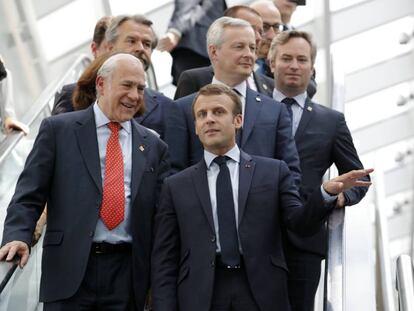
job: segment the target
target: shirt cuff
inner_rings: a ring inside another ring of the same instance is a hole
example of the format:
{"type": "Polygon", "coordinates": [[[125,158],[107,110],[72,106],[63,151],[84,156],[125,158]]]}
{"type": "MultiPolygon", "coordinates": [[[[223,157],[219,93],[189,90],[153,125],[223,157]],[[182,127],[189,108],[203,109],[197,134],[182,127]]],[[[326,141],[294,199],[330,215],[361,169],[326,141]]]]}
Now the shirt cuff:
{"type": "Polygon", "coordinates": [[[321,193],[325,204],[326,203],[331,203],[335,201],[337,199],[338,195],[331,195],[327,193],[323,187],[323,185],[321,185],[321,193]]]}

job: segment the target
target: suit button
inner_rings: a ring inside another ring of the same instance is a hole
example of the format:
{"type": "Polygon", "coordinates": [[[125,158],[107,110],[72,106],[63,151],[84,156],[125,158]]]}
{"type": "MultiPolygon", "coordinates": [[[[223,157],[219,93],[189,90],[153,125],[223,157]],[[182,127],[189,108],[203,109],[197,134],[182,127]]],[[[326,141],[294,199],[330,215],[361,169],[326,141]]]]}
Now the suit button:
{"type": "Polygon", "coordinates": [[[94,235],[94,231],[90,231],[89,234],[90,237],[93,237],[94,235]]]}
{"type": "Polygon", "coordinates": [[[214,236],[211,236],[211,242],[214,243],[216,242],[216,236],[212,235],[214,236]]]}
{"type": "Polygon", "coordinates": [[[215,260],[212,260],[211,263],[211,267],[213,267],[214,269],[215,265],[215,260]]]}

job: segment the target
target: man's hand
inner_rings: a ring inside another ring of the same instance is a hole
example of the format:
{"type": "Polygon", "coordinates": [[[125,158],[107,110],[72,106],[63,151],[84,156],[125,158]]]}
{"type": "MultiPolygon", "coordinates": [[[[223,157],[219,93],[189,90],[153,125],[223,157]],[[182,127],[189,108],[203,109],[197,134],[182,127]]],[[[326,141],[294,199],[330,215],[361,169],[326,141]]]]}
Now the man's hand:
{"type": "Polygon", "coordinates": [[[158,43],[157,49],[162,52],[164,51],[171,52],[177,45],[180,40],[179,36],[178,35],[171,32],[167,32],[167,33],[163,35],[160,39],[158,43]]]}
{"type": "Polygon", "coordinates": [[[24,242],[20,241],[13,241],[6,244],[1,248],[0,249],[0,261],[6,260],[7,261],[12,261],[16,255],[20,257],[19,264],[20,268],[22,268],[27,264],[29,256],[29,249],[28,245],[24,242]]]}
{"type": "Polygon", "coordinates": [[[16,130],[21,131],[26,135],[30,132],[29,127],[25,124],[13,118],[9,117],[7,118],[6,118],[4,122],[4,126],[6,130],[6,132],[11,132],[9,131],[16,130]]]}
{"type": "Polygon", "coordinates": [[[341,208],[345,207],[345,197],[343,193],[339,193],[339,194],[336,201],[336,208],[341,208]]]}
{"type": "Polygon", "coordinates": [[[361,178],[368,175],[374,171],[374,169],[363,169],[359,170],[353,170],[347,173],[341,175],[325,182],[323,185],[324,190],[329,193],[335,195],[347,190],[353,187],[366,187],[371,185],[371,182],[367,181],[359,180],[361,178]]]}

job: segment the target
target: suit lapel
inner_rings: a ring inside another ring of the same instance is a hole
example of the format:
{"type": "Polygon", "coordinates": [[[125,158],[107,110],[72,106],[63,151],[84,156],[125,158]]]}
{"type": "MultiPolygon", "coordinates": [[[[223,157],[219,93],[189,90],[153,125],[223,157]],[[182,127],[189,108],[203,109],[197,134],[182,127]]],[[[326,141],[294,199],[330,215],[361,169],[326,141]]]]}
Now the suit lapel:
{"type": "Polygon", "coordinates": [[[244,118],[244,122],[242,130],[242,137],[241,148],[243,148],[251,133],[255,123],[257,116],[258,116],[262,106],[261,102],[262,100],[259,93],[256,92],[247,88],[246,96],[245,109],[244,118]]]}
{"type": "Polygon", "coordinates": [[[145,103],[145,111],[143,115],[141,116],[133,118],[139,123],[142,124],[143,121],[155,110],[158,105],[158,103],[156,99],[156,94],[152,94],[152,92],[147,89],[145,89],[144,97],[145,103]]]}
{"type": "Polygon", "coordinates": [[[295,140],[299,139],[300,137],[304,132],[309,122],[312,118],[314,114],[314,109],[313,104],[309,98],[307,98],[305,102],[305,104],[302,116],[295,134],[295,140]]]}
{"type": "Polygon", "coordinates": [[[136,196],[138,191],[139,185],[141,181],[144,170],[146,166],[147,156],[150,147],[147,142],[147,133],[138,128],[138,125],[131,119],[132,141],[132,160],[131,183],[131,202],[134,202],[136,196]]]}
{"type": "Polygon", "coordinates": [[[81,118],[77,122],[80,126],[75,130],[81,156],[82,156],[86,165],[88,171],[100,192],[102,193],[102,182],[100,162],[99,154],[99,150],[97,137],[96,126],[93,109],[93,104],[91,107],[84,111],[81,118]]]}
{"type": "Polygon", "coordinates": [[[195,186],[197,194],[200,200],[202,207],[210,225],[214,233],[215,230],[210,197],[206,170],[207,168],[205,162],[203,157],[199,163],[195,165],[191,175],[192,175],[193,182],[195,186]]]}
{"type": "Polygon", "coordinates": [[[243,217],[246,206],[246,203],[253,176],[254,171],[255,167],[255,163],[249,155],[241,151],[240,161],[239,174],[239,183],[238,206],[239,211],[238,216],[238,223],[240,224],[243,217]]]}
{"type": "Polygon", "coordinates": [[[268,86],[265,82],[265,80],[260,76],[262,75],[256,72],[253,72],[253,75],[256,86],[259,93],[264,94],[271,97],[272,90],[270,90],[268,86]]]}

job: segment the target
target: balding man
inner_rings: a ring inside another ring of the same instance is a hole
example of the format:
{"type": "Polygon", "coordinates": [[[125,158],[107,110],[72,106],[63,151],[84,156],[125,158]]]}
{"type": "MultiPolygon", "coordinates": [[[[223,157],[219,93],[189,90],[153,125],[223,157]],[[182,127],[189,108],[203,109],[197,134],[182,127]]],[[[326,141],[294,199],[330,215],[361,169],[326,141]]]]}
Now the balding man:
{"type": "Polygon", "coordinates": [[[20,255],[20,266],[24,266],[29,258],[29,248],[35,224],[47,202],[48,208],[48,223],[43,245],[42,274],[40,288],[40,301],[44,302],[44,310],[143,310],[149,284],[149,273],[153,214],[158,195],[158,189],[169,168],[166,145],[152,133],[134,121],[133,117],[143,103],[145,83],[144,67],[140,60],[129,54],[118,54],[109,58],[100,68],[96,81],[97,101],[88,109],[46,118],[42,123],[37,137],[17,184],[15,193],[9,206],[5,222],[0,259],[12,260],[15,254],[20,255]]]}

